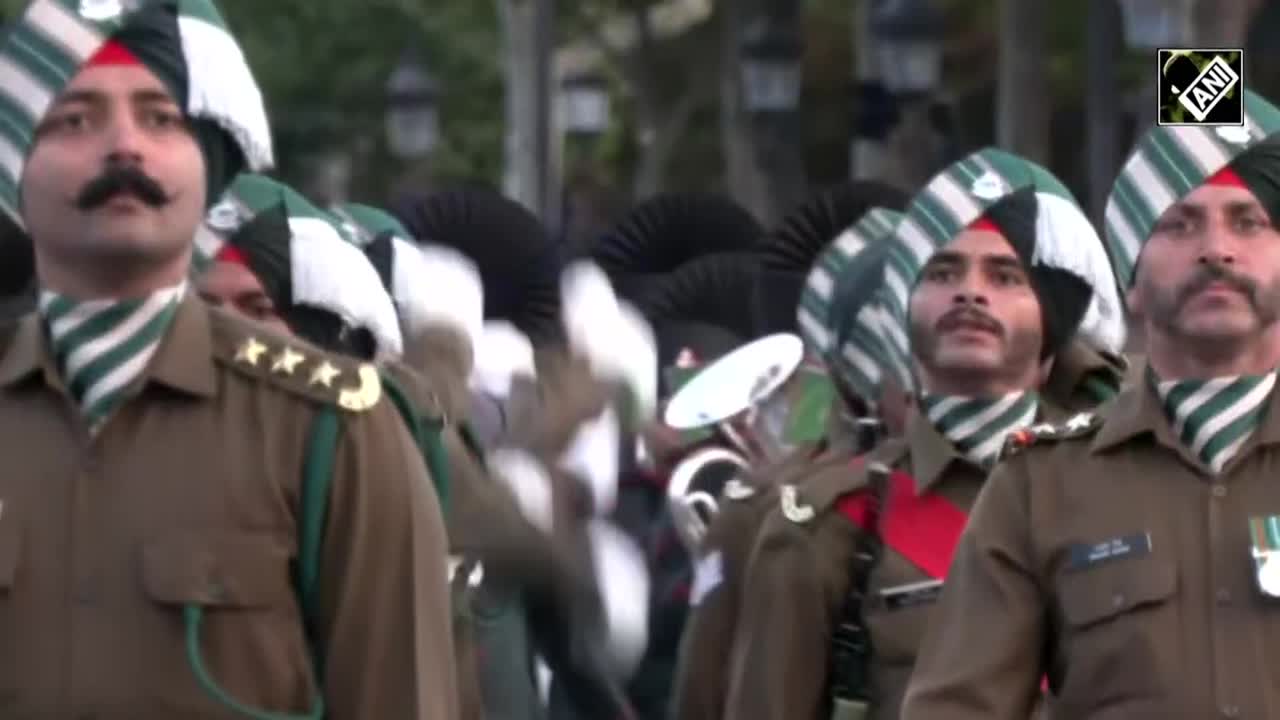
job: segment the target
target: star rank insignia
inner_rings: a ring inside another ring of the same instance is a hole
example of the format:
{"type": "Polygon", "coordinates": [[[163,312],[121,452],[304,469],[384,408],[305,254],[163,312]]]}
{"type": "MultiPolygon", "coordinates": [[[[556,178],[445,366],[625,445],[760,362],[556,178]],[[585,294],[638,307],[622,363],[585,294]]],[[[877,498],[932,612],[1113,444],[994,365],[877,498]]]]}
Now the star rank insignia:
{"type": "Polygon", "coordinates": [[[999,459],[1007,458],[1035,445],[1047,442],[1064,440],[1088,435],[1101,426],[1101,418],[1092,413],[1082,411],[1061,424],[1043,423],[1012,431],[1007,437],[999,459]]]}
{"type": "Polygon", "coordinates": [[[245,340],[238,348],[235,355],[235,360],[250,366],[256,367],[262,356],[268,352],[268,347],[255,338],[251,337],[245,340]]]}
{"type": "Polygon", "coordinates": [[[281,373],[287,375],[292,375],[296,369],[305,359],[303,355],[289,347],[285,347],[279,354],[274,357],[271,367],[271,371],[275,373],[281,373]]]}
{"type": "Polygon", "coordinates": [[[341,371],[326,359],[312,370],[308,382],[309,385],[319,385],[327,388],[331,388],[335,379],[341,375],[341,371]]]}

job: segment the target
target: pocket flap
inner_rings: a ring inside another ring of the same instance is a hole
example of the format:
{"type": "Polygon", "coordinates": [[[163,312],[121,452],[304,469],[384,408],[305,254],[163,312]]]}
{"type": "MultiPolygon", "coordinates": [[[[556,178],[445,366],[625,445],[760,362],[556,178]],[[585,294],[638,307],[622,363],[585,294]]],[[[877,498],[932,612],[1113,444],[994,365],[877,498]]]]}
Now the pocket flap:
{"type": "Polygon", "coordinates": [[[21,529],[18,516],[8,501],[0,501],[0,591],[8,590],[13,586],[17,573],[21,548],[21,529]]]}
{"type": "Polygon", "coordinates": [[[1134,563],[1119,563],[1112,566],[1069,573],[1062,578],[1061,599],[1066,620],[1073,627],[1086,627],[1142,607],[1161,603],[1173,596],[1177,588],[1177,570],[1171,562],[1162,562],[1150,558],[1134,563]]]}
{"type": "Polygon", "coordinates": [[[145,589],[152,599],[163,604],[182,605],[191,604],[209,607],[244,608],[266,607],[280,604],[293,593],[289,572],[289,553],[286,546],[269,536],[246,534],[176,535],[153,540],[145,544],[142,551],[142,563],[145,589]]]}

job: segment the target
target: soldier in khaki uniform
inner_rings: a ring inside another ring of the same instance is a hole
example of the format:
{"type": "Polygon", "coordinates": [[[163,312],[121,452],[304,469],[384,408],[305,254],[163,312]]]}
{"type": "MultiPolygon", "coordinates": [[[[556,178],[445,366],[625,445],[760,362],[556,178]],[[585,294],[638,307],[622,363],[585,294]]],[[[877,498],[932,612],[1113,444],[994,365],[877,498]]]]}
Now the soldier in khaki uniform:
{"type": "Polygon", "coordinates": [[[944,580],[950,553],[988,468],[1008,432],[1052,412],[1051,400],[1035,394],[1056,354],[1075,336],[1108,350],[1120,347],[1124,337],[1114,285],[1100,241],[1062,186],[1040,166],[990,148],[968,157],[935,177],[914,201],[883,248],[882,301],[893,324],[880,324],[888,364],[917,397],[902,438],[889,440],[862,459],[836,452],[819,457],[801,485],[781,487],[778,506],[762,523],[749,563],[734,646],[726,717],[754,720],[773,718],[895,718],[934,599],[944,580]]]}
{"type": "Polygon", "coordinates": [[[39,311],[4,329],[0,346],[0,424],[12,470],[0,484],[0,715],[7,717],[230,717],[269,712],[328,718],[408,717],[450,720],[456,716],[443,525],[429,475],[371,366],[359,365],[205,306],[186,287],[192,236],[210,202],[241,167],[264,168],[271,161],[269,132],[253,77],[211,3],[154,1],[127,11],[118,3],[40,2],[30,4],[0,46],[9,73],[25,81],[4,83],[6,127],[25,129],[32,145],[15,147],[6,135],[0,205],[31,234],[41,288],[39,311]]]}
{"type": "MultiPolygon", "coordinates": [[[[792,230],[776,237],[784,247],[770,254],[776,261],[767,265],[757,292],[757,309],[774,305],[761,297],[773,293],[793,301],[793,325],[798,328],[811,354],[821,359],[838,391],[827,418],[827,437],[805,443],[779,462],[758,468],[725,489],[717,515],[709,524],[690,600],[690,618],[682,642],[672,714],[681,720],[720,719],[723,715],[729,672],[723,649],[731,647],[740,604],[743,572],[760,522],[777,503],[777,486],[801,481],[812,461],[832,445],[850,453],[854,445],[865,446],[867,426],[857,422],[877,413],[882,376],[872,311],[856,320],[879,283],[877,262],[857,262],[865,248],[886,238],[908,198],[887,188],[859,183],[820,196],[782,225],[792,230]],[[851,212],[863,215],[836,229],[843,216],[828,223],[800,222],[815,217],[842,216],[851,212]],[[869,208],[861,194],[894,204],[895,208],[869,208]],[[832,306],[839,306],[843,332],[837,333],[832,306]]],[[[786,331],[776,309],[770,309],[762,319],[764,328],[786,331]]]]}
{"type": "Polygon", "coordinates": [[[912,720],[1012,719],[1026,716],[1043,674],[1054,696],[1051,717],[1084,720],[1108,718],[1272,718],[1280,709],[1274,676],[1277,582],[1277,517],[1280,495],[1275,483],[1275,444],[1280,438],[1280,411],[1273,388],[1280,359],[1280,237],[1274,220],[1280,216],[1280,110],[1245,91],[1243,127],[1153,127],[1140,139],[1115,184],[1106,210],[1108,246],[1131,313],[1145,330],[1147,361],[1115,402],[1059,426],[1018,435],[985,486],[961,542],[906,700],[903,716],[912,720]]]}
{"type": "MultiPolygon", "coordinates": [[[[462,718],[511,717],[511,710],[486,701],[484,687],[493,683],[493,672],[520,673],[520,657],[499,648],[527,631],[511,623],[510,592],[528,592],[572,622],[594,595],[597,582],[581,551],[584,541],[573,530],[572,512],[560,509],[568,528],[555,539],[526,519],[507,486],[484,470],[483,450],[465,437],[468,377],[483,313],[480,280],[470,261],[450,249],[434,246],[419,247],[402,238],[406,233],[394,219],[371,208],[359,211],[360,225],[342,224],[275,181],[243,174],[208,218],[209,235],[199,239],[199,250],[210,259],[198,277],[201,292],[209,299],[343,353],[380,360],[381,367],[412,407],[407,422],[437,427],[446,463],[439,468],[438,489],[449,510],[450,578],[454,599],[454,630],[462,718]],[[404,360],[424,370],[421,375],[399,359],[400,339],[380,324],[393,296],[406,341],[404,360]],[[498,671],[495,663],[515,666],[498,671]]],[[[548,468],[570,447],[574,429],[601,413],[609,391],[599,383],[583,382],[592,372],[580,361],[563,369],[576,375],[573,387],[558,387],[536,402],[542,434],[553,437],[540,454],[548,468]]],[[[558,475],[555,486],[567,504],[577,487],[572,477],[558,475]]],[[[504,444],[530,448],[532,438],[509,437],[504,444]]],[[[528,374],[532,378],[532,350],[528,350],[528,374]]],[[[423,437],[429,460],[432,438],[423,437]]],[[[571,625],[564,625],[558,634],[570,636],[571,625]]]]}

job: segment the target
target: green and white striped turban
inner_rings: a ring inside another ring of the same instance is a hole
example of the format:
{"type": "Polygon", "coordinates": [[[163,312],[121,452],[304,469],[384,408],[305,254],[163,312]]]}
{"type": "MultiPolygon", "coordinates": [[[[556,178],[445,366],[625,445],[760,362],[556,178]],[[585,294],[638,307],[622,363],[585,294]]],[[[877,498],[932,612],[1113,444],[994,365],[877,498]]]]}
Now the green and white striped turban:
{"type": "MultiPolygon", "coordinates": [[[[1093,292],[1074,336],[1096,349],[1118,354],[1125,342],[1126,326],[1116,282],[1101,239],[1066,187],[1050,171],[1031,161],[991,147],[975,152],[940,172],[916,195],[894,234],[885,270],[886,298],[899,331],[890,334],[893,365],[904,382],[909,382],[911,363],[906,331],[909,298],[921,271],[932,255],[998,204],[1023,191],[1033,193],[1036,207],[1029,271],[1039,267],[1059,270],[1079,279],[1093,292]]],[[[1054,298],[1041,298],[1042,311],[1053,307],[1054,298]]]]}
{"type": "MultiPolygon", "coordinates": [[[[271,137],[262,96],[242,52],[212,0],[33,0],[19,17],[7,27],[0,45],[0,208],[21,225],[19,198],[24,166],[35,141],[35,132],[53,103],[77,73],[109,39],[117,38],[172,89],[191,120],[210,122],[233,140],[245,167],[254,170],[268,169],[273,163],[271,137]]],[[[208,157],[212,149],[202,139],[201,147],[208,157]]],[[[212,165],[218,158],[207,158],[212,165]]]]}
{"type": "Polygon", "coordinates": [[[888,347],[884,332],[898,328],[890,320],[882,298],[886,241],[904,215],[884,208],[872,208],[861,219],[841,233],[819,257],[806,279],[797,312],[797,325],[807,345],[863,400],[874,406],[887,361],[888,347]]]}
{"type": "Polygon", "coordinates": [[[334,217],[311,203],[292,188],[262,175],[242,174],[236,178],[222,199],[208,214],[204,228],[197,236],[197,253],[205,259],[200,264],[207,267],[226,243],[236,244],[235,236],[261,214],[283,207],[290,235],[281,255],[279,274],[287,275],[291,303],[322,309],[335,315],[352,327],[366,329],[374,336],[379,354],[397,356],[403,353],[403,340],[394,305],[372,265],[359,248],[347,240],[336,226],[334,217]]]}
{"type": "Polygon", "coordinates": [[[349,236],[353,237],[358,244],[365,245],[385,233],[409,242],[414,240],[412,235],[399,220],[389,213],[374,207],[357,203],[346,203],[330,209],[343,224],[349,236]]]}
{"type": "Polygon", "coordinates": [[[347,227],[349,236],[356,238],[395,303],[402,327],[406,334],[416,333],[433,324],[445,324],[462,331],[475,348],[481,342],[484,322],[484,291],[478,268],[470,258],[453,248],[432,244],[417,245],[401,222],[389,213],[367,205],[347,204],[331,209],[339,222],[347,227]]]}
{"type": "Polygon", "coordinates": [[[1256,94],[1246,90],[1244,96],[1244,126],[1153,126],[1141,139],[1121,170],[1108,199],[1105,214],[1105,231],[1108,249],[1119,280],[1127,287],[1133,280],[1134,270],[1142,248],[1163,213],[1218,172],[1280,130],[1280,110],[1256,94]]]}

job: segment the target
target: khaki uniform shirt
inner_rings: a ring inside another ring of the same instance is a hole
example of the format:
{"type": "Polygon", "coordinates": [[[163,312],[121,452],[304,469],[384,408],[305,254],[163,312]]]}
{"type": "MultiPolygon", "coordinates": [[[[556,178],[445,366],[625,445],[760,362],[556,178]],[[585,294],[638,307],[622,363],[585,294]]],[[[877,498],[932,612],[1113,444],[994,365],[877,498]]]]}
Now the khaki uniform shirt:
{"type": "Polygon", "coordinates": [[[907,700],[904,716],[910,720],[1021,719],[1032,700],[1040,674],[1046,671],[1055,694],[1053,717],[1075,720],[1129,720],[1280,717],[1280,606],[1256,590],[1248,522],[1251,516],[1280,515],[1280,396],[1273,393],[1261,425],[1219,477],[1212,476],[1176,440],[1154,391],[1139,381],[1104,409],[1097,423],[1079,421],[1007,458],[992,474],[956,553],[949,580],[907,700]]]}
{"type": "Polygon", "coordinates": [[[777,506],[777,487],[783,483],[797,482],[815,455],[811,447],[793,454],[776,466],[747,476],[728,487],[721,497],[718,511],[708,527],[701,557],[695,561],[695,578],[690,597],[690,610],[681,641],[672,704],[674,720],[722,720],[728,682],[728,668],[724,652],[731,646],[741,600],[742,576],[760,524],[769,511],[777,506]]]}
{"type": "MultiPolygon", "coordinates": [[[[470,356],[464,338],[447,330],[432,329],[419,335],[406,357],[421,372],[396,362],[387,367],[420,407],[438,409],[447,421],[441,433],[450,466],[450,580],[454,603],[454,635],[462,720],[477,720],[491,716],[508,720],[534,712],[525,696],[535,692],[527,647],[510,635],[524,631],[523,601],[528,600],[538,607],[555,608],[555,617],[570,619],[576,602],[594,593],[594,576],[574,519],[577,492],[573,479],[551,470],[558,530],[548,533],[534,526],[521,512],[509,489],[487,471],[458,431],[468,407],[468,395],[448,389],[465,388],[470,356]]],[[[573,429],[602,409],[603,389],[580,376],[577,393],[542,393],[522,380],[516,383],[516,405],[522,408],[518,418],[537,416],[538,434],[556,438],[541,443],[549,453],[559,439],[567,443],[573,429]],[[587,397],[602,399],[598,405],[587,397]]],[[[516,427],[504,441],[526,447],[534,429],[516,427]]],[[[550,468],[555,458],[550,455],[538,458],[550,468]]],[[[547,372],[565,367],[552,365],[547,372]]]]}
{"type": "MultiPolygon", "coordinates": [[[[812,508],[812,518],[792,520],[775,506],[761,526],[748,567],[743,604],[730,660],[732,665],[726,716],[743,720],[824,720],[831,641],[849,591],[851,562],[860,530],[835,507],[840,498],[868,487],[864,468],[851,466],[852,456],[827,458],[810,467],[810,476],[798,490],[798,508],[812,508]]],[[[894,718],[931,608],[926,604],[891,610],[877,602],[881,590],[929,580],[926,574],[885,545],[870,575],[864,617],[874,651],[871,663],[871,695],[879,699],[872,708],[872,718],[894,718]]],[[[914,476],[919,491],[938,493],[962,509],[968,509],[981,486],[985,473],[963,459],[921,415],[912,414],[904,438],[888,440],[867,455],[867,463],[880,462],[914,476]]]]}
{"type": "Polygon", "coordinates": [[[393,405],[377,395],[376,375],[358,373],[353,364],[186,298],[146,372],[145,384],[92,439],[56,374],[39,319],[30,315],[0,336],[0,447],[7,464],[0,488],[0,717],[114,720],[241,717],[215,700],[197,681],[184,639],[183,607],[205,608],[198,646],[211,676],[233,699],[252,708],[295,713],[309,712],[317,688],[290,568],[298,548],[299,494],[307,442],[316,412],[326,403],[367,409],[343,412],[320,571],[320,637],[326,660],[323,688],[329,719],[414,718],[452,720],[456,715],[443,522],[428,474],[393,405]]]}

